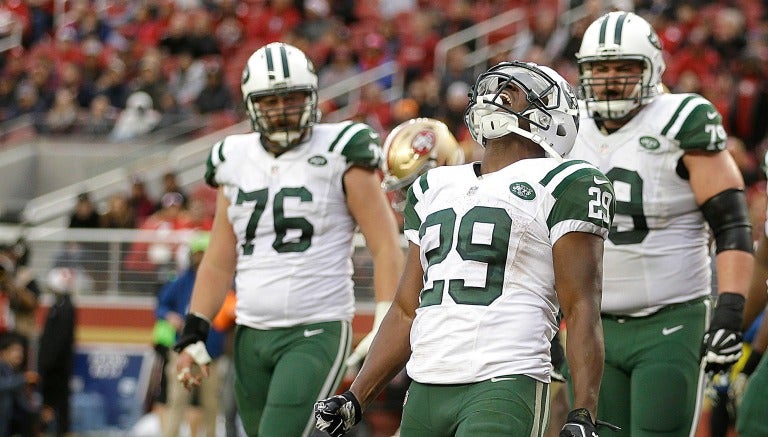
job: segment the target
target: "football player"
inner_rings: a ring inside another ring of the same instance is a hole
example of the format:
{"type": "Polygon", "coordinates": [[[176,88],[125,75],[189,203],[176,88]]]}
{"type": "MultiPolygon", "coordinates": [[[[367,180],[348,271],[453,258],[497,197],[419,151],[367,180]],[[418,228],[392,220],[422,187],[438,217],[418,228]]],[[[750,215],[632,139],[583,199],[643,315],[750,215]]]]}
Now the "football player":
{"type": "Polygon", "coordinates": [[[659,37],[647,21],[634,13],[615,11],[597,18],[585,31],[577,57],[581,111],[581,129],[569,157],[590,161],[607,175],[616,190],[616,217],[606,242],[603,283],[602,318],[606,349],[606,363],[600,394],[600,415],[623,428],[623,436],[689,436],[695,432],[700,411],[705,371],[716,372],[726,370],[741,354],[742,311],[753,268],[751,228],[740,171],[725,146],[726,135],[721,116],[709,100],[695,94],[672,94],[663,91],[662,80],[665,64],[659,37]],[[718,296],[710,321],[710,229],[714,237],[718,296]]]}
{"type": "Polygon", "coordinates": [[[557,315],[561,307],[570,330],[568,356],[574,368],[575,402],[561,436],[593,436],[604,349],[599,317],[602,252],[614,210],[613,189],[606,177],[592,165],[581,161],[563,161],[562,156],[572,147],[578,128],[578,109],[570,85],[551,68],[523,62],[504,62],[477,77],[465,118],[474,139],[486,148],[481,162],[434,168],[417,178],[408,191],[404,212],[405,235],[409,242],[406,266],[394,301],[349,392],[316,403],[317,428],[339,437],[359,421],[363,410],[391,378],[405,366],[412,381],[404,402],[401,435],[472,436],[544,435],[548,413],[550,373],[550,341],[558,329],[557,315]]]}
{"type": "Polygon", "coordinates": [[[255,133],[229,136],[213,146],[207,164],[206,183],[218,188],[217,208],[209,247],[200,267],[182,334],[174,349],[181,353],[176,367],[179,381],[186,386],[196,385],[206,373],[209,360],[204,344],[213,317],[221,305],[234,277],[238,292],[234,351],[235,397],[247,435],[307,436],[313,429],[312,404],[334,393],[342,379],[352,340],[351,320],[355,312],[352,275],[352,238],[358,226],[373,257],[375,295],[382,318],[392,300],[404,259],[395,218],[381,189],[377,170],[382,156],[378,135],[367,125],[353,122],[319,123],[317,77],[311,62],[300,49],[284,43],[271,43],[255,51],[248,60],[242,76],[242,96],[255,133]]]}

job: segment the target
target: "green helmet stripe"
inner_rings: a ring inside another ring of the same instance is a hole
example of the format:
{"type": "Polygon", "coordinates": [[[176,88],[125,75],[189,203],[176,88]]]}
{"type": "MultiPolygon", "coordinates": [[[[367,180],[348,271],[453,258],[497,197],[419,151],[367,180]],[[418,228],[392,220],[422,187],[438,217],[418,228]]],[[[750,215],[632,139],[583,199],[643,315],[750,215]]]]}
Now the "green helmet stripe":
{"type": "Polygon", "coordinates": [[[288,63],[288,58],[286,49],[284,45],[280,45],[280,54],[283,67],[283,76],[287,79],[290,75],[290,73],[288,63]]]}
{"type": "Polygon", "coordinates": [[[616,26],[614,32],[614,44],[619,45],[621,44],[623,24],[628,15],[627,13],[622,13],[617,19],[616,26]]]}
{"type": "Polygon", "coordinates": [[[599,46],[604,46],[606,41],[605,42],[606,37],[608,22],[608,18],[606,17],[602,22],[601,24],[599,36],[599,46]]]}
{"type": "Polygon", "coordinates": [[[266,47],[265,52],[268,74],[269,79],[275,79],[274,72],[274,63],[272,55],[271,47],[266,47]]]}

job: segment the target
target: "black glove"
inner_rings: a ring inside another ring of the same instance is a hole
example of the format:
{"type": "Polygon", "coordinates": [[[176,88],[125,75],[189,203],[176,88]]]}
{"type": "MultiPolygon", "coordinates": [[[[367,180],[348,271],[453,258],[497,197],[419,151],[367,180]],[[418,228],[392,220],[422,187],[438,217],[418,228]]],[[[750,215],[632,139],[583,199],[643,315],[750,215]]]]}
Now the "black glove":
{"type": "Polygon", "coordinates": [[[319,401],[315,404],[314,410],[316,419],[316,428],[327,433],[332,437],[338,437],[343,435],[361,420],[362,411],[359,403],[353,393],[348,391],[327,399],[319,401]]]}
{"type": "Polygon", "coordinates": [[[592,420],[591,416],[588,410],[584,408],[579,408],[569,412],[567,416],[566,422],[560,432],[558,437],[598,437],[596,425],[592,420]]]}
{"type": "Polygon", "coordinates": [[[550,376],[553,382],[558,382],[565,383],[566,379],[562,371],[564,365],[566,360],[564,348],[559,338],[559,334],[556,334],[551,341],[550,349],[552,369],[550,376]]]}
{"type": "Polygon", "coordinates": [[[588,410],[584,408],[579,408],[569,412],[565,423],[559,434],[559,437],[599,437],[596,429],[597,425],[606,427],[613,431],[620,431],[621,428],[610,423],[598,420],[597,419],[594,423],[588,410]]]}
{"type": "Polygon", "coordinates": [[[745,298],[739,294],[726,292],[719,295],[710,326],[703,339],[702,350],[702,357],[706,360],[705,372],[716,372],[725,371],[741,357],[742,351],[742,314],[745,302],[745,298]]]}
{"type": "Polygon", "coordinates": [[[205,343],[207,339],[210,328],[210,322],[204,318],[193,313],[188,313],[185,318],[185,323],[179,338],[173,347],[173,351],[180,352],[190,345],[199,342],[205,343]]]}

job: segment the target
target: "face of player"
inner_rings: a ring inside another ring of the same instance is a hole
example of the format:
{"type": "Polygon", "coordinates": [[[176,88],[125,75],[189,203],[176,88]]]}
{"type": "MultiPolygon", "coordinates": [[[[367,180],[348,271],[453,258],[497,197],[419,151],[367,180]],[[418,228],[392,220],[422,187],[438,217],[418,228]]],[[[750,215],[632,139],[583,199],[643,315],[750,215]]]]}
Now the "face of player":
{"type": "Polygon", "coordinates": [[[605,61],[595,62],[591,64],[591,84],[594,95],[597,100],[618,100],[635,98],[641,86],[643,67],[643,62],[635,60],[617,60],[615,61],[605,61]]]}
{"type": "Polygon", "coordinates": [[[301,117],[305,109],[308,99],[307,93],[302,91],[287,92],[288,93],[254,97],[254,105],[262,112],[263,119],[269,128],[269,131],[284,131],[282,130],[296,131],[300,130],[300,126],[301,117]]]}

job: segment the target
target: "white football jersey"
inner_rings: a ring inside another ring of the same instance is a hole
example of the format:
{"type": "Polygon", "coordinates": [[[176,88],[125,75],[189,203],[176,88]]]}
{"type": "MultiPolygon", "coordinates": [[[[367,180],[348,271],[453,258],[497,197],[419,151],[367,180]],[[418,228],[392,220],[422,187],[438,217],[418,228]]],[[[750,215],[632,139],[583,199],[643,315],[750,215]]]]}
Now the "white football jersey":
{"type": "MultiPolygon", "coordinates": [[[[551,158],[520,160],[499,171],[478,177],[480,163],[434,168],[418,178],[410,188],[404,212],[406,238],[419,246],[424,276],[424,284],[410,337],[412,354],[407,366],[409,376],[420,383],[449,384],[477,382],[501,375],[524,374],[544,382],[550,381],[550,341],[558,329],[557,320],[559,305],[554,287],[552,247],[559,238],[569,232],[585,232],[607,237],[614,208],[612,185],[598,169],[583,161],[567,161],[561,164],[551,158]]],[[[573,262],[578,262],[578,254],[573,254],[573,262]]]]}
{"type": "Polygon", "coordinates": [[[582,107],[579,135],[569,157],[588,161],[594,164],[611,179],[616,193],[616,216],[605,248],[602,311],[609,314],[639,316],[651,314],[666,305],[687,301],[710,293],[710,262],[708,244],[709,234],[708,227],[696,203],[681,159],[685,151],[719,151],[724,149],[726,136],[719,113],[709,101],[695,94],[660,94],[622,128],[608,135],[602,132],[582,107]]]}
{"type": "Polygon", "coordinates": [[[345,122],[315,125],[310,140],[276,157],[261,147],[259,133],[229,136],[213,147],[207,164],[206,181],[213,186],[223,186],[223,192],[231,203],[227,214],[237,238],[238,258],[236,272],[237,303],[236,308],[237,323],[259,329],[270,329],[331,320],[351,320],[354,313],[354,303],[351,256],[353,249],[352,240],[356,225],[348,210],[343,185],[343,176],[352,164],[376,169],[382,159],[378,136],[365,124],[345,122]]]}

